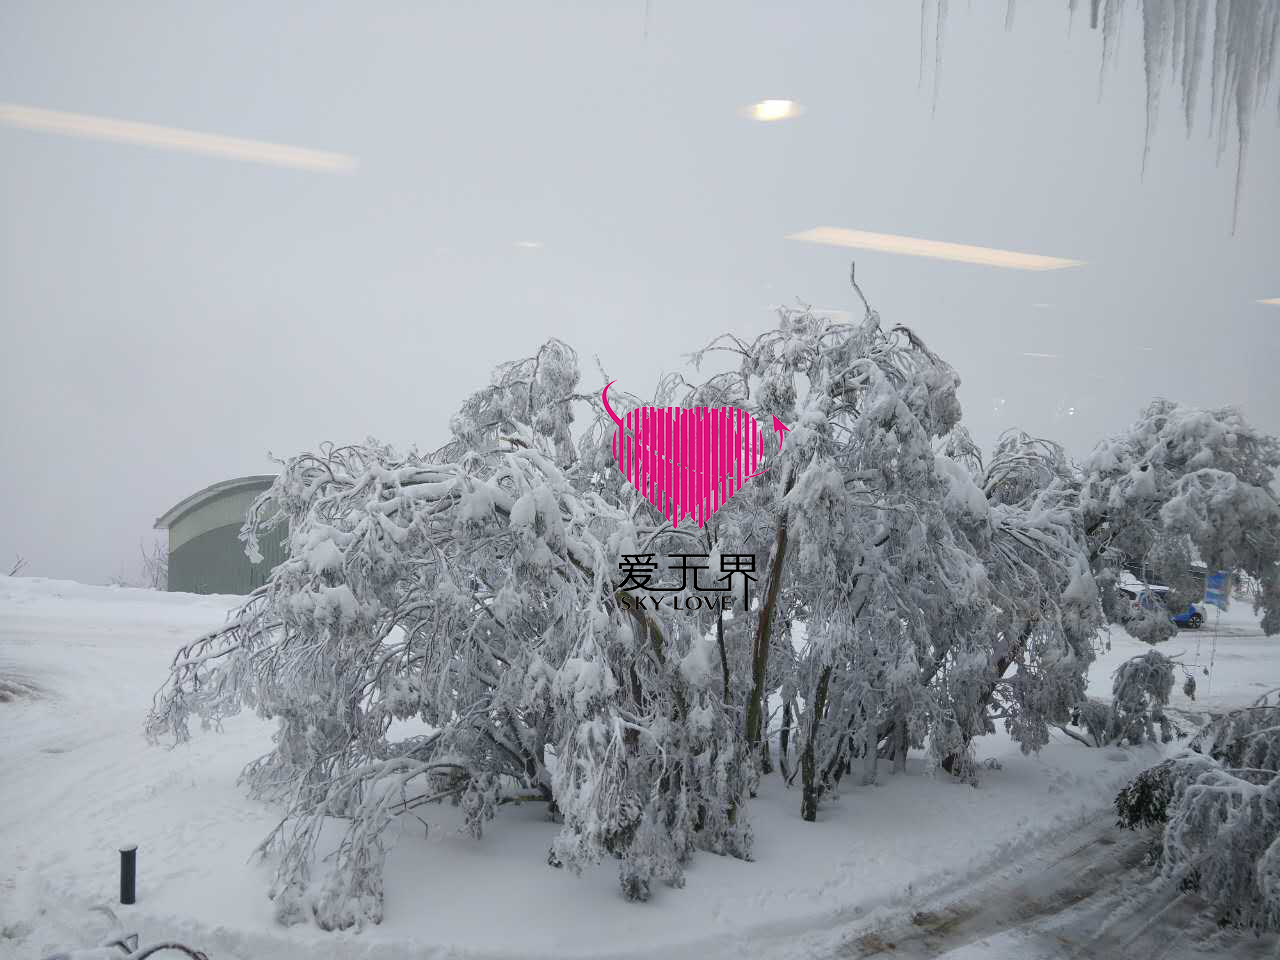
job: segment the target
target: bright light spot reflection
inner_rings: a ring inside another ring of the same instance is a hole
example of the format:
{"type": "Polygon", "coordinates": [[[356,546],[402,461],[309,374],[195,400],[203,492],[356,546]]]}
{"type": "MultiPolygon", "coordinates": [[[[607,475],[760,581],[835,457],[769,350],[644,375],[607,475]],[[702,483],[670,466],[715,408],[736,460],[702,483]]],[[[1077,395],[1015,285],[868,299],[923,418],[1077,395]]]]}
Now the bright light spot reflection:
{"type": "Polygon", "coordinates": [[[866,249],[890,253],[933,258],[1007,268],[1039,271],[1060,269],[1084,265],[1082,261],[973,245],[953,243],[899,235],[884,234],[829,226],[821,226],[790,235],[786,239],[844,247],[866,249]]]}
{"type": "Polygon", "coordinates": [[[797,117],[803,113],[803,108],[794,101],[786,99],[767,99],[756,103],[744,109],[744,114],[750,118],[762,122],[770,122],[797,117]]]}
{"type": "Polygon", "coordinates": [[[359,165],[355,157],[326,151],[112,118],[63,112],[11,104],[0,103],[0,123],[27,129],[65,135],[135,144],[327,173],[353,173],[359,165]]]}

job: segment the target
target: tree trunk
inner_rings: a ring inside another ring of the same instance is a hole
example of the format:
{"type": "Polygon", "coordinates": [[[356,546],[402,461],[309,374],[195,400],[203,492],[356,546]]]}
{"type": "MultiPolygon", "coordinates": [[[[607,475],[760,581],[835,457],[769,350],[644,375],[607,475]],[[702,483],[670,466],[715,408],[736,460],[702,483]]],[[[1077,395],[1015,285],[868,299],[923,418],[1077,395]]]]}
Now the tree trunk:
{"type": "Polygon", "coordinates": [[[899,717],[895,725],[893,744],[893,761],[892,772],[897,773],[905,773],[907,757],[909,746],[909,738],[905,718],[899,717]]]}
{"type": "Polygon", "coordinates": [[[802,800],[802,819],[811,822],[815,821],[821,789],[817,781],[815,747],[818,729],[826,706],[827,694],[832,668],[828,665],[823,670],[818,682],[811,710],[811,716],[805,744],[801,756],[801,768],[803,789],[802,800]]]}
{"type": "MultiPolygon", "coordinates": [[[[838,780],[840,770],[849,767],[848,755],[842,757],[838,747],[827,769],[823,771],[820,782],[816,765],[816,751],[815,746],[818,730],[827,707],[829,685],[833,669],[830,664],[823,668],[811,707],[811,720],[804,749],[801,756],[801,769],[804,794],[802,800],[802,818],[811,821],[815,820],[818,802],[828,780],[833,776],[838,780]]],[[[852,612],[851,621],[856,623],[867,603],[867,592],[860,574],[851,592],[858,598],[852,612]]],[[[889,530],[883,529],[868,549],[878,550],[889,540],[889,530]]],[[[851,736],[852,729],[841,732],[840,736],[851,736]]],[[[851,711],[851,716],[856,716],[857,711],[851,711]]]]}
{"type": "Polygon", "coordinates": [[[784,779],[789,780],[790,776],[787,758],[792,721],[791,700],[785,699],[783,703],[782,723],[780,733],[779,768],[784,779]]]}
{"type": "MultiPolygon", "coordinates": [[[[1007,650],[995,658],[991,665],[990,673],[979,697],[977,707],[979,715],[985,715],[997,688],[1004,675],[1022,653],[1033,629],[1033,623],[1029,622],[1023,630],[1018,640],[1009,646],[1007,650]]],[[[958,755],[952,754],[944,758],[942,765],[944,770],[954,774],[958,755]]],[[[972,734],[966,734],[966,747],[972,740],[972,734]]]]}
{"type": "Polygon", "coordinates": [[[731,692],[730,673],[724,637],[723,620],[723,609],[717,613],[717,638],[722,668],[723,684],[723,700],[726,706],[731,703],[731,692]]]}
{"type": "MultiPolygon", "coordinates": [[[[768,658],[771,642],[773,615],[779,596],[788,540],[787,519],[784,511],[776,532],[766,589],[752,646],[752,686],[747,707],[745,738],[753,747],[762,744],[768,658]]],[[[762,754],[762,766],[769,765],[766,744],[762,754]]],[[[785,484],[784,497],[790,490],[794,481],[789,477],[785,484]]]]}
{"type": "Polygon", "coordinates": [[[863,751],[863,766],[862,785],[872,785],[876,782],[877,774],[878,748],[878,740],[876,728],[867,729],[863,751]]]}

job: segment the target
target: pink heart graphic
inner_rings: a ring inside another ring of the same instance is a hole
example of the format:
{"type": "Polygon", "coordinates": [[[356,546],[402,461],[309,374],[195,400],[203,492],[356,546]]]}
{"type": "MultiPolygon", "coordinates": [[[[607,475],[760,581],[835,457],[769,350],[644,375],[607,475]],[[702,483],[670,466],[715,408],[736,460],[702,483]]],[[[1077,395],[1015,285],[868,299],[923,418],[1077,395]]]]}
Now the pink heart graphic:
{"type": "MultiPolygon", "coordinates": [[[[605,409],[616,425],[611,447],[616,463],[628,480],[676,527],[684,517],[691,517],[700,528],[746,481],[757,473],[764,446],[757,422],[743,410],[728,407],[720,408],[641,407],[620,418],[610,406],[606,396],[611,382],[601,394],[605,409]]],[[[787,428],[775,418],[775,427],[780,433],[787,428]]]]}

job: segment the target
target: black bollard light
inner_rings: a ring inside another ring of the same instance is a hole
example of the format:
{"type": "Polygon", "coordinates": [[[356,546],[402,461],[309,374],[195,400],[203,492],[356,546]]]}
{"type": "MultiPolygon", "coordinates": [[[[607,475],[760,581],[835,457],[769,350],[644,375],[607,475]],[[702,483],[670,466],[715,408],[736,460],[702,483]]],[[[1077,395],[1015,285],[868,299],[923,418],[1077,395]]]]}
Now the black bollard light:
{"type": "Polygon", "coordinates": [[[135,903],[136,897],[136,860],[137,848],[135,844],[120,848],[120,904],[130,905],[135,903]]]}

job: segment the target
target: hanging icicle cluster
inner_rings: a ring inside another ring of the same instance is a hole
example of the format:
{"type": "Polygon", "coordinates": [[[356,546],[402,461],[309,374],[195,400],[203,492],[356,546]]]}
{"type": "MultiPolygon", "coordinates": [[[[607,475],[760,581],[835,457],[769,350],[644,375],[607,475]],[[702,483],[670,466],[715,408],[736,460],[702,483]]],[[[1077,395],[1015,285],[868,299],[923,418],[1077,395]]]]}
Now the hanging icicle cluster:
{"type": "MultiPolygon", "coordinates": [[[[1233,227],[1238,219],[1239,201],[1253,119],[1267,98],[1280,44],[1280,0],[1138,0],[1141,9],[1146,90],[1146,133],[1143,158],[1144,169],[1157,119],[1161,92],[1167,70],[1177,86],[1188,134],[1193,130],[1207,52],[1210,60],[1210,133],[1215,137],[1219,156],[1226,150],[1231,125],[1235,126],[1237,142],[1233,227]],[[1214,25],[1208,24],[1211,7],[1214,25]]],[[[1114,59],[1127,0],[1090,0],[1090,27],[1102,30],[1101,77],[1114,59]]],[[[941,59],[941,39],[947,7],[946,0],[932,0],[936,5],[936,61],[941,59]]],[[[922,69],[930,0],[922,0],[922,69]]],[[[1010,30],[1014,21],[1014,0],[1009,0],[1005,25],[1010,30]]],[[[1074,16],[1079,0],[1068,0],[1069,15],[1074,16]]],[[[935,104],[940,63],[935,68],[935,104]]],[[[1280,84],[1275,104],[1280,112],[1280,84]]]]}

